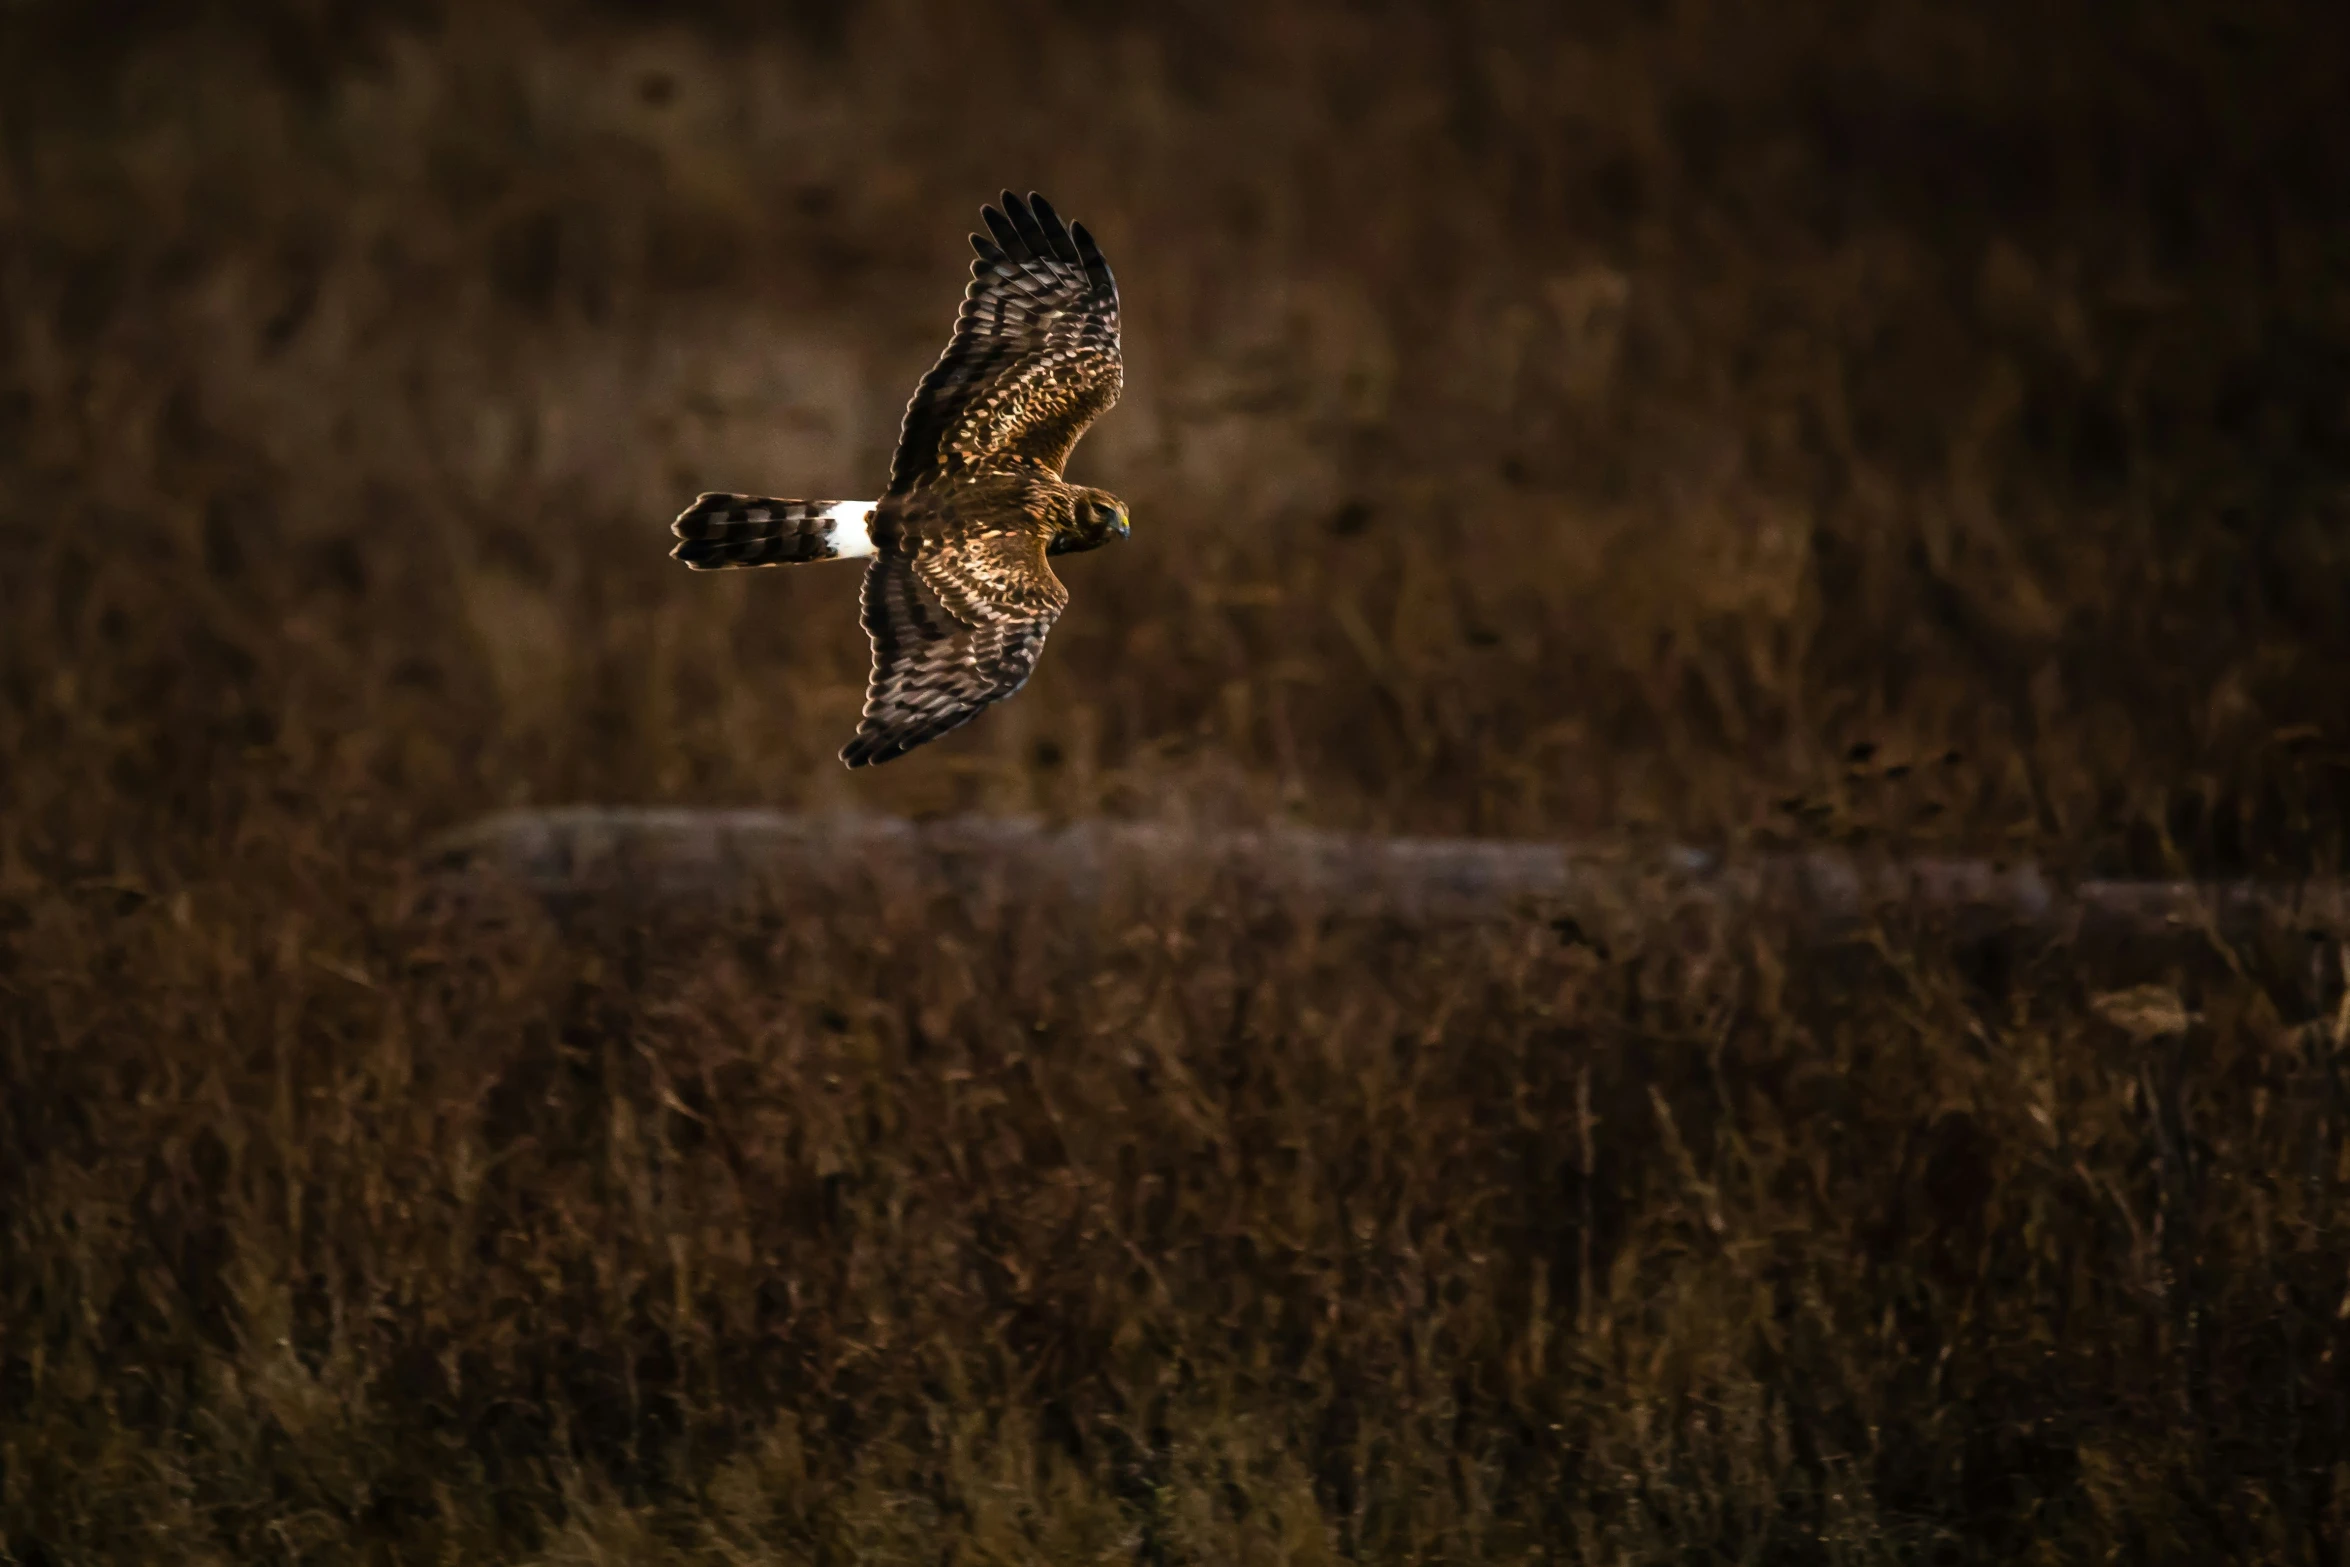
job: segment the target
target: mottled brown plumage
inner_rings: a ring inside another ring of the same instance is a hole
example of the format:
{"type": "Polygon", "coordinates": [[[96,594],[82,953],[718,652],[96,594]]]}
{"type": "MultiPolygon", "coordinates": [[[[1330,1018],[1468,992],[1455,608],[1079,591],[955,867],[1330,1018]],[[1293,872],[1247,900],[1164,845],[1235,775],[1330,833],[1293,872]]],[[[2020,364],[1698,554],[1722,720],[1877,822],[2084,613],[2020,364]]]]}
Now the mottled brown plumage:
{"type": "Polygon", "coordinates": [[[1006,193],[1002,209],[983,209],[991,237],[974,234],[973,278],[949,344],[909,401],[886,494],[870,506],[705,493],[678,519],[676,556],[699,569],[780,564],[870,553],[861,602],[874,660],[862,721],[841,757],[851,768],[888,761],[966,722],[1024,685],[1067,598],[1047,556],[1093,549],[1128,532],[1127,508],[1107,492],[1065,483],[1060,472],[1084,430],[1115,403],[1123,382],[1116,281],[1084,226],[1066,226],[1043,198],[1006,193]],[[863,517],[867,535],[842,531],[863,517]]]}

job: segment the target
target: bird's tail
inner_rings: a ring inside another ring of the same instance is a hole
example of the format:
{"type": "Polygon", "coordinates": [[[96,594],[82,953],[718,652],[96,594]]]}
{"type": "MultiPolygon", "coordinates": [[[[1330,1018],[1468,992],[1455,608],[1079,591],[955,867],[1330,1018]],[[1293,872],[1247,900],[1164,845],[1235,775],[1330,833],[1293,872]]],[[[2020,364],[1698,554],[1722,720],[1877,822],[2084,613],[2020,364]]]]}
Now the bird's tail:
{"type": "Polygon", "coordinates": [[[873,553],[870,527],[874,502],[782,499],[713,492],[700,495],[672,524],[679,541],[671,555],[696,570],[760,567],[864,556],[873,553]]]}

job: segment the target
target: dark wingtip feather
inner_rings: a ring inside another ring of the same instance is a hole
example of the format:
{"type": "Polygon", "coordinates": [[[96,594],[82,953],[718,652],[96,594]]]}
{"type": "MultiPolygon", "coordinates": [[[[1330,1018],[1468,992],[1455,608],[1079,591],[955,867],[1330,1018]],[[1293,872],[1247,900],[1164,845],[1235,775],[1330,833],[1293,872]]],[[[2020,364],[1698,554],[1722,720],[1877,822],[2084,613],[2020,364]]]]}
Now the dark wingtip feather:
{"type": "Polygon", "coordinates": [[[1020,260],[1025,244],[1019,230],[1013,221],[995,207],[983,207],[983,219],[1005,257],[1020,260]]]}
{"type": "Polygon", "coordinates": [[[1029,198],[1030,207],[1044,235],[1052,255],[1061,262],[1071,265],[1081,265],[1081,260],[1067,226],[1046,198],[1039,193],[1031,192],[1029,198]]]}
{"type": "Polygon", "coordinates": [[[973,232],[968,238],[978,258],[978,263],[983,266],[1002,263],[1007,259],[1004,250],[988,237],[973,232]]]}
{"type": "Polygon", "coordinates": [[[1007,189],[1002,195],[1007,213],[1029,252],[1025,259],[1049,259],[1053,252],[1048,235],[1029,205],[1007,189]]]}
{"type": "Polygon", "coordinates": [[[1016,260],[1025,259],[1025,232],[1030,218],[1016,193],[1007,188],[999,194],[997,207],[987,211],[990,229],[1004,246],[1008,256],[1016,260]]]}
{"type": "Polygon", "coordinates": [[[1081,222],[1071,224],[1071,234],[1080,261],[1090,278],[1098,286],[1115,291],[1115,279],[1110,267],[1090,233],[1081,222]]]}

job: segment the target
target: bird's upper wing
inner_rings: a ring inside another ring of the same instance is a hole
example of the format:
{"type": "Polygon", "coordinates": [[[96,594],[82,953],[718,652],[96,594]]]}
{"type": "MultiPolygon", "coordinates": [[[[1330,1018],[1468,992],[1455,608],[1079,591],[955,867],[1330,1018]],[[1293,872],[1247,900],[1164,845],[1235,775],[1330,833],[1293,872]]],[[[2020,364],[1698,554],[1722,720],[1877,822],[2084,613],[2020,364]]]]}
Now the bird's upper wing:
{"type": "Polygon", "coordinates": [[[1043,533],[1025,528],[943,528],[934,523],[896,529],[867,569],[862,592],[863,621],[872,643],[874,665],[858,732],[840,755],[851,768],[890,760],[965,723],[987,705],[1018,692],[1034,668],[1048,632],[1067,603],[1066,591],[1048,566],[1043,533]]]}
{"type": "Polygon", "coordinates": [[[978,258],[953,336],[910,400],[892,467],[891,494],[964,471],[1035,463],[1057,474],[1088,425],[1115,403],[1123,383],[1116,284],[1108,265],[1083,225],[1067,226],[1040,195],[1024,201],[1006,190],[1001,213],[991,206],[982,213],[993,237],[971,236],[978,258]]]}

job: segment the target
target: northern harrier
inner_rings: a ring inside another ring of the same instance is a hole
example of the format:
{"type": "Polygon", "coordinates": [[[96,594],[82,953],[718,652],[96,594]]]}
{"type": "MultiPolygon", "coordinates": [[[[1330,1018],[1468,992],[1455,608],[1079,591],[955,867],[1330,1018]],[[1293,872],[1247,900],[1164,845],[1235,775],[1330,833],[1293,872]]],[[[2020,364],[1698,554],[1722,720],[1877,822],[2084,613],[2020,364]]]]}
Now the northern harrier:
{"type": "Polygon", "coordinates": [[[872,645],[872,669],[861,723],[840,757],[851,768],[888,761],[963,724],[1025,684],[1068,597],[1047,557],[1093,549],[1129,533],[1128,507],[1106,491],[1064,483],[1060,471],[1087,426],[1114,404],[1123,384],[1116,285],[1109,267],[1083,225],[1065,225],[1044,197],[1006,193],[982,214],[991,237],[973,234],[973,275],[951,341],[908,403],[886,493],[877,501],[790,500],[705,492],[675,520],[675,557],[698,571],[869,557],[862,589],[862,619],[872,645]]]}

